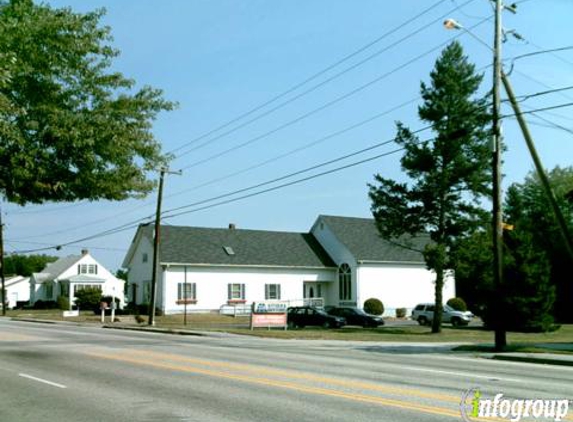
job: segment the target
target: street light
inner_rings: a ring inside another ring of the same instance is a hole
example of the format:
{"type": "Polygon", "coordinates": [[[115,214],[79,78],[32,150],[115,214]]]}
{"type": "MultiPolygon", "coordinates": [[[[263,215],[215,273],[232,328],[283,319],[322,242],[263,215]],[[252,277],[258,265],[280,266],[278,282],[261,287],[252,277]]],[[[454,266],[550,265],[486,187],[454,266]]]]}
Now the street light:
{"type": "MultiPolygon", "coordinates": [[[[500,110],[501,106],[500,95],[500,86],[502,73],[501,66],[501,42],[502,36],[501,13],[503,7],[501,0],[495,0],[494,43],[493,49],[481,39],[453,19],[445,19],[444,24],[446,29],[464,30],[471,36],[493,52],[493,87],[492,130],[493,134],[492,145],[492,191],[493,195],[492,202],[493,256],[494,287],[500,293],[503,279],[502,261],[503,257],[502,245],[503,241],[502,213],[501,206],[502,202],[501,181],[501,155],[502,147],[500,110]]],[[[499,320],[495,325],[495,350],[500,351],[506,348],[507,343],[505,330],[499,320]]],[[[500,316],[501,306],[501,298],[497,294],[494,307],[496,316],[500,316]]]]}

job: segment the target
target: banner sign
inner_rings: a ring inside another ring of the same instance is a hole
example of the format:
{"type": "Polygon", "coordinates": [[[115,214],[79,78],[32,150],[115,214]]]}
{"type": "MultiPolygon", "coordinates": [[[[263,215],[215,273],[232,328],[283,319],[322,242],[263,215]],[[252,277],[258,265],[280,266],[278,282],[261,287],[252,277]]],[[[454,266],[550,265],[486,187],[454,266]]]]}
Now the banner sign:
{"type": "Polygon", "coordinates": [[[253,314],[286,314],[288,306],[286,302],[254,302],[253,305],[253,314]]]}
{"type": "Polygon", "coordinates": [[[251,328],[257,328],[264,327],[268,328],[273,327],[286,327],[287,323],[287,315],[283,313],[284,314],[251,314],[251,328]]]}
{"type": "Polygon", "coordinates": [[[252,304],[251,321],[251,329],[263,327],[269,328],[274,327],[278,327],[286,329],[287,325],[287,313],[288,305],[286,302],[272,301],[266,302],[255,302],[252,304]]]}

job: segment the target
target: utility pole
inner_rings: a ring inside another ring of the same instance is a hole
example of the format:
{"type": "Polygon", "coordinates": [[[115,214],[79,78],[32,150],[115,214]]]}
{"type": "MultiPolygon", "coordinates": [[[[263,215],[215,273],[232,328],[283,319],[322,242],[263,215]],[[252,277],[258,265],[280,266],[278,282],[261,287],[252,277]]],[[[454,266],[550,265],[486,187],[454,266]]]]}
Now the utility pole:
{"type": "Polygon", "coordinates": [[[501,168],[501,159],[502,145],[501,132],[500,109],[501,57],[502,26],[501,22],[502,8],[502,0],[495,0],[495,19],[493,65],[493,106],[492,119],[493,141],[492,167],[493,181],[493,216],[492,220],[493,236],[493,244],[494,286],[496,293],[494,314],[495,326],[495,350],[500,351],[507,347],[506,331],[503,321],[501,305],[501,288],[503,284],[503,242],[502,209],[501,168]]]}
{"type": "Polygon", "coordinates": [[[5,284],[4,261],[4,252],[3,231],[2,212],[0,207],[0,269],[1,287],[2,291],[1,295],[2,305],[2,315],[5,316],[6,314],[6,293],[5,284]]]}
{"type": "Polygon", "coordinates": [[[174,174],[181,175],[181,171],[176,172],[172,172],[165,168],[161,168],[160,173],[156,213],[155,222],[152,271],[151,290],[151,294],[148,319],[148,325],[155,326],[155,313],[157,289],[157,272],[159,265],[160,228],[162,198],[164,181],[164,174],[174,174]]]}
{"type": "Polygon", "coordinates": [[[502,71],[502,78],[504,86],[517,119],[536,168],[536,170],[552,208],[562,236],[564,245],[572,262],[573,262],[573,241],[563,214],[558,204],[545,171],[536,150],[534,142],[515,96],[508,77],[502,71]]]}

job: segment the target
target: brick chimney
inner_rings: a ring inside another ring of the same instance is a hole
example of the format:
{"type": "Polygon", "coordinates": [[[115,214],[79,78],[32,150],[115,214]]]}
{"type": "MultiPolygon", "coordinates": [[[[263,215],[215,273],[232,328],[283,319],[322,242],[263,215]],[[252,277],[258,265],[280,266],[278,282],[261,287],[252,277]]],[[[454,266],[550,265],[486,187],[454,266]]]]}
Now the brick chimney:
{"type": "Polygon", "coordinates": [[[88,254],[89,254],[89,250],[87,249],[82,249],[81,251],[81,255],[84,256],[88,254]]]}
{"type": "Polygon", "coordinates": [[[235,230],[236,228],[236,227],[235,223],[229,223],[228,227],[230,231],[231,230],[235,230]]]}

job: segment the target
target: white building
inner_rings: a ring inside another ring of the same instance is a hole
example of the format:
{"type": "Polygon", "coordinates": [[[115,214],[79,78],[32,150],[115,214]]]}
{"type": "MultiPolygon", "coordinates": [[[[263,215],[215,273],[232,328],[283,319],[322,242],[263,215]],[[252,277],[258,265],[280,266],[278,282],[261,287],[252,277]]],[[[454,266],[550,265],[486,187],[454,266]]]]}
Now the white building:
{"type": "MultiPolygon", "coordinates": [[[[393,315],[395,308],[413,308],[418,302],[433,302],[435,274],[427,270],[421,252],[429,238],[416,238],[411,245],[383,240],[379,236],[373,219],[319,216],[309,233],[293,233],[236,229],[232,224],[226,229],[168,226],[161,227],[156,306],[165,313],[181,313],[186,307],[188,311],[217,310],[226,305],[249,304],[255,301],[278,299],[294,303],[302,302],[303,298],[323,298],[325,305],[362,307],[365,300],[372,297],[380,299],[384,303],[387,315],[393,315]]],[[[143,224],[138,229],[122,265],[128,269],[130,301],[140,304],[149,303],[153,252],[153,226],[143,224]]],[[[443,293],[445,299],[456,296],[453,279],[448,279],[443,293]]]]}
{"type": "Polygon", "coordinates": [[[74,255],[61,258],[54,262],[49,264],[39,273],[34,273],[30,280],[30,302],[32,306],[37,300],[48,301],[55,301],[60,295],[68,298],[71,305],[75,299],[76,292],[87,287],[99,288],[102,292],[102,296],[114,296],[120,299],[120,306],[124,304],[124,281],[115,277],[112,273],[95,260],[87,250],[83,250],[80,256],[74,255]]]}
{"type": "Polygon", "coordinates": [[[6,300],[8,304],[8,310],[17,306],[18,302],[25,302],[29,301],[30,295],[30,277],[16,276],[11,277],[7,277],[5,280],[6,296],[6,300]]]}

